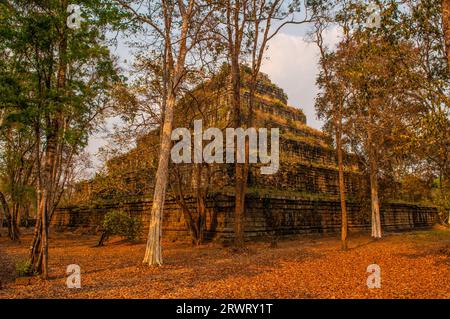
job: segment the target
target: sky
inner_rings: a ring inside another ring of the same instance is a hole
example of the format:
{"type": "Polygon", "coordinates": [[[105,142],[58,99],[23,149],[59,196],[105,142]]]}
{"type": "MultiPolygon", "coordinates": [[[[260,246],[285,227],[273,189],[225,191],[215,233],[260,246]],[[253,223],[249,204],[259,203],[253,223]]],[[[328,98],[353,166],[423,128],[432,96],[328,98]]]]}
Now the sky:
{"type": "MultiPolygon", "coordinates": [[[[288,105],[302,109],[306,116],[308,125],[317,129],[321,129],[323,123],[317,119],[314,107],[314,100],[318,91],[315,83],[318,72],[319,51],[315,44],[308,41],[305,28],[290,26],[278,34],[271,40],[262,66],[261,71],[267,74],[274,84],[283,89],[288,96],[288,105]]],[[[105,133],[101,132],[90,137],[87,150],[90,154],[94,165],[94,171],[102,165],[96,156],[98,149],[106,144],[105,133]]],[[[324,41],[326,45],[333,46],[339,41],[339,34],[338,29],[332,29],[324,34],[324,41]]],[[[119,56],[121,61],[125,60],[130,61],[129,51],[123,44],[119,44],[119,46],[113,49],[113,53],[119,56]]],[[[112,129],[115,120],[111,120],[106,124],[107,128],[112,129]]]]}
{"type": "MultiPolygon", "coordinates": [[[[279,33],[270,43],[266,56],[267,56],[261,69],[264,73],[268,74],[270,79],[287,93],[289,105],[302,109],[306,116],[308,125],[319,130],[323,123],[317,119],[314,107],[315,98],[318,92],[315,82],[318,73],[319,51],[315,43],[310,43],[304,33],[296,34],[292,32],[279,33]]],[[[324,40],[325,44],[331,46],[337,43],[339,35],[338,29],[332,29],[324,35],[324,40]]]]}

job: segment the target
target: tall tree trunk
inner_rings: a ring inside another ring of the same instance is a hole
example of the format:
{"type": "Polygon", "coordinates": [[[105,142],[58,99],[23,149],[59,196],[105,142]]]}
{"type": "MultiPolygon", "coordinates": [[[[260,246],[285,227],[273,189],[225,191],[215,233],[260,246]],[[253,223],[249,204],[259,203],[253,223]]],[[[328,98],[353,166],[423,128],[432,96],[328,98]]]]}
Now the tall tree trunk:
{"type": "Polygon", "coordinates": [[[200,245],[204,242],[204,238],[206,222],[206,199],[204,195],[203,197],[203,192],[202,192],[196,196],[198,220],[197,221],[197,225],[198,233],[196,243],[196,245],[200,245]]]}
{"type": "MultiPolygon", "coordinates": [[[[238,248],[244,246],[244,229],[245,207],[245,200],[247,188],[250,165],[249,161],[250,151],[249,138],[245,138],[245,163],[239,164],[239,173],[236,184],[236,217],[237,221],[235,246],[238,248]]],[[[249,84],[250,86],[247,113],[245,117],[245,128],[250,128],[253,124],[253,116],[255,99],[257,79],[259,72],[259,64],[252,71],[251,80],[249,84]]],[[[241,117],[240,122],[242,127],[242,108],[241,111],[241,117]]]]}
{"type": "Polygon", "coordinates": [[[157,171],[155,178],[156,179],[150,221],[149,230],[143,263],[152,266],[162,266],[161,241],[163,212],[167,183],[169,175],[169,161],[172,142],[171,137],[174,111],[178,89],[185,71],[185,62],[188,49],[187,46],[187,38],[195,2],[194,0],[190,0],[187,9],[184,5],[182,1],[178,2],[179,9],[182,15],[182,24],[181,26],[178,56],[175,65],[172,50],[172,42],[170,26],[171,22],[170,13],[167,12],[167,3],[163,1],[164,17],[166,26],[164,39],[166,47],[168,69],[165,75],[169,85],[164,84],[167,88],[167,97],[165,105],[163,124],[161,134],[161,144],[157,171]]]}
{"type": "Polygon", "coordinates": [[[163,210],[168,177],[168,173],[170,153],[172,143],[171,141],[171,137],[173,121],[173,116],[175,104],[175,96],[171,87],[169,89],[168,99],[165,108],[164,122],[162,131],[161,144],[158,166],[155,178],[156,179],[152,206],[149,229],[145,255],[143,261],[144,264],[148,264],[150,266],[162,266],[161,241],[163,210]]]}
{"type": "Polygon", "coordinates": [[[381,229],[380,212],[380,208],[378,194],[377,166],[376,162],[375,153],[373,149],[373,145],[369,145],[370,148],[369,153],[370,177],[371,198],[372,230],[372,237],[377,239],[381,237],[381,229]]]}
{"type": "MultiPolygon", "coordinates": [[[[195,244],[198,245],[202,244],[204,240],[204,235],[206,223],[206,200],[208,189],[207,185],[203,187],[202,177],[203,169],[203,164],[199,163],[195,165],[195,186],[196,208],[197,218],[196,222],[197,236],[195,244]]],[[[206,178],[206,185],[208,182],[208,178],[206,178]]]]}
{"type": "MultiPolygon", "coordinates": [[[[37,183],[37,222],[35,228],[35,233],[31,249],[31,272],[41,274],[42,278],[48,279],[48,242],[49,226],[51,213],[57,204],[57,198],[56,193],[58,186],[58,182],[57,178],[58,174],[58,151],[61,146],[60,131],[63,121],[63,105],[61,104],[55,115],[49,113],[45,115],[46,127],[47,131],[46,138],[46,144],[44,161],[41,171],[41,162],[37,159],[37,168],[38,172],[37,183]]],[[[67,30],[66,19],[67,0],[60,0],[60,12],[62,16],[60,40],[58,50],[58,67],[56,83],[56,87],[61,98],[64,94],[64,90],[66,82],[67,62],[67,39],[66,34],[67,30]]],[[[37,154],[40,154],[40,128],[36,127],[36,134],[37,154]]],[[[51,84],[49,82],[47,90],[51,88],[51,84]]]]}
{"type": "Polygon", "coordinates": [[[379,205],[378,188],[378,159],[376,146],[374,138],[374,125],[375,121],[373,111],[373,105],[370,103],[377,103],[373,100],[369,102],[369,114],[367,126],[367,142],[369,166],[371,197],[372,233],[372,237],[376,239],[382,238],[381,237],[380,204],[379,205]]]}
{"type": "MultiPolygon", "coordinates": [[[[30,259],[31,261],[31,272],[41,274],[42,278],[47,279],[48,277],[48,253],[49,213],[53,205],[51,193],[55,182],[52,177],[53,173],[56,154],[57,135],[56,130],[58,129],[57,125],[49,125],[53,130],[47,134],[47,145],[45,151],[45,158],[42,170],[42,174],[38,171],[36,190],[37,188],[37,218],[38,222],[35,227],[35,234],[33,240],[30,259]]],[[[37,169],[40,170],[40,163],[38,162],[37,169]]]]}
{"type": "Polygon", "coordinates": [[[44,204],[40,207],[42,207],[41,218],[41,226],[42,224],[41,230],[42,234],[41,235],[42,240],[41,249],[42,260],[41,269],[41,274],[42,278],[47,279],[48,277],[48,232],[47,207],[46,203],[48,202],[47,197],[47,193],[45,190],[43,193],[42,199],[41,199],[44,204]]]}
{"type": "MultiPolygon", "coordinates": [[[[378,183],[375,169],[371,168],[370,174],[371,194],[371,200],[372,222],[372,237],[377,238],[381,238],[381,230],[380,211],[378,193],[378,183]]],[[[373,166],[373,164],[370,165],[373,166]]]]}
{"type": "MultiPolygon", "coordinates": [[[[338,87],[340,90],[333,89],[332,83],[333,85],[332,77],[328,68],[328,64],[326,56],[326,51],[323,44],[322,28],[318,28],[316,32],[316,42],[319,48],[321,56],[321,65],[325,73],[327,91],[328,90],[332,91],[331,95],[333,100],[338,100],[339,104],[334,106],[334,121],[336,144],[338,167],[338,180],[340,197],[341,215],[341,246],[342,250],[347,250],[348,246],[347,241],[348,223],[345,191],[344,168],[343,160],[342,141],[343,127],[342,123],[343,119],[343,108],[345,100],[345,86],[341,81],[338,87]]],[[[345,31],[345,38],[348,42],[348,35],[345,31]]]]}
{"type": "MultiPolygon", "coordinates": [[[[244,180],[245,170],[245,164],[236,162],[235,165],[235,205],[234,228],[235,237],[234,240],[234,244],[236,248],[242,248],[244,245],[244,216],[245,194],[245,184],[244,180]]],[[[240,93],[241,85],[241,77],[238,57],[235,55],[232,60],[231,72],[232,86],[232,101],[234,113],[234,125],[236,129],[242,126],[241,112],[242,114],[241,105],[241,97],[240,93]]],[[[237,146],[235,150],[236,160],[237,158],[237,146]]]]}
{"type": "Polygon", "coordinates": [[[340,194],[341,214],[341,246],[342,250],[347,250],[347,235],[348,227],[346,201],[344,178],[343,154],[342,149],[342,98],[339,103],[339,108],[337,113],[336,126],[336,141],[337,153],[339,176],[339,190],[340,194]]]}
{"type": "Polygon", "coordinates": [[[444,34],[445,46],[447,58],[449,73],[450,71],[450,0],[442,0],[442,19],[444,34]]]}
{"type": "Polygon", "coordinates": [[[37,120],[35,126],[35,147],[36,159],[35,157],[36,177],[36,223],[34,229],[34,233],[30,250],[30,261],[29,259],[30,268],[29,270],[30,274],[39,273],[41,272],[42,266],[40,261],[42,240],[42,223],[43,203],[42,197],[43,191],[41,185],[42,185],[41,174],[41,165],[40,156],[41,152],[40,143],[41,142],[40,125],[39,120],[37,120]]]}
{"type": "Polygon", "coordinates": [[[13,207],[11,217],[11,223],[12,237],[11,239],[15,241],[20,241],[20,218],[19,211],[20,213],[19,207],[19,203],[13,203],[13,207]]]}

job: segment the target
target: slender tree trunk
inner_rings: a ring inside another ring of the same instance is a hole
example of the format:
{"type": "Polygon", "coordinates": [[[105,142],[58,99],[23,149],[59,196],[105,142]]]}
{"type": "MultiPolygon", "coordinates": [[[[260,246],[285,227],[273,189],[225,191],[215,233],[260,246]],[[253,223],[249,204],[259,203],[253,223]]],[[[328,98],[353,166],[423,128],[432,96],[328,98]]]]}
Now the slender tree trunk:
{"type": "MultiPolygon", "coordinates": [[[[37,222],[31,250],[31,271],[34,273],[40,273],[43,279],[48,279],[48,242],[49,226],[51,213],[57,204],[57,198],[56,193],[58,186],[58,161],[59,151],[61,147],[60,131],[63,121],[63,105],[60,105],[55,115],[49,113],[45,115],[46,127],[47,129],[45,155],[41,172],[41,162],[37,159],[37,169],[38,171],[37,184],[38,203],[37,208],[37,222]]],[[[65,21],[67,4],[67,0],[60,0],[60,9],[63,17],[61,25],[62,26],[58,51],[58,67],[56,83],[56,87],[60,96],[64,96],[64,90],[66,82],[67,62],[67,40],[66,36],[67,28],[65,21]]],[[[40,129],[38,126],[36,130],[37,158],[39,157],[40,147],[40,129]]],[[[51,84],[47,83],[48,89],[51,89],[51,84]]]]}
{"type": "Polygon", "coordinates": [[[370,176],[371,190],[372,224],[372,237],[377,238],[381,238],[381,230],[380,211],[378,193],[378,184],[376,174],[376,172],[371,169],[370,176]]]}
{"type": "MultiPolygon", "coordinates": [[[[237,222],[236,233],[237,235],[235,245],[238,248],[244,246],[244,228],[245,206],[245,201],[248,184],[248,178],[250,167],[249,158],[250,154],[249,139],[245,138],[245,163],[241,164],[237,164],[239,167],[236,176],[238,176],[236,184],[236,214],[237,222]]],[[[257,79],[259,72],[259,65],[256,70],[252,70],[252,77],[249,86],[250,84],[247,114],[245,124],[245,128],[250,128],[253,124],[253,116],[255,99],[257,79]]],[[[242,119],[240,119],[241,127],[242,125],[242,119]]]]}
{"type": "MultiPolygon", "coordinates": [[[[234,244],[236,248],[242,248],[244,245],[244,216],[245,194],[245,184],[244,180],[245,170],[245,164],[235,162],[235,204],[234,231],[235,233],[234,244]]],[[[233,92],[232,97],[234,113],[234,125],[236,129],[242,126],[241,112],[241,97],[240,93],[241,85],[241,79],[240,68],[237,56],[234,56],[231,68],[231,72],[233,92]]],[[[237,147],[236,149],[236,160],[237,158],[237,147]]]]}
{"type": "MultiPolygon", "coordinates": [[[[44,203],[43,207],[41,215],[42,231],[42,252],[41,250],[42,258],[42,278],[47,279],[48,277],[48,234],[47,207],[44,203]]],[[[47,192],[44,191],[42,200],[45,204],[47,201],[47,197],[46,199],[47,192]]]]}
{"type": "Polygon", "coordinates": [[[176,196],[176,200],[182,211],[186,226],[188,230],[191,237],[192,243],[194,245],[196,245],[198,237],[198,233],[197,224],[194,219],[193,215],[186,202],[184,196],[182,189],[182,183],[180,174],[179,170],[176,166],[174,169],[175,179],[175,183],[174,192],[176,196]]]}
{"type": "Polygon", "coordinates": [[[195,193],[196,201],[196,207],[197,219],[196,224],[197,232],[196,245],[202,244],[204,240],[204,234],[206,223],[206,207],[207,185],[204,189],[202,179],[203,168],[203,164],[198,163],[200,164],[196,164],[195,170],[196,172],[195,183],[196,195],[195,193]]]}
{"type": "Polygon", "coordinates": [[[166,27],[165,41],[167,57],[167,61],[169,66],[165,76],[168,83],[167,90],[167,99],[165,104],[163,124],[161,134],[161,145],[157,170],[155,178],[156,179],[150,221],[149,230],[143,263],[152,266],[162,266],[161,241],[163,212],[167,183],[169,175],[169,161],[172,142],[171,136],[173,125],[173,118],[178,88],[185,71],[185,63],[187,52],[187,38],[195,2],[194,0],[190,0],[187,9],[179,1],[179,8],[183,15],[180,35],[180,39],[178,55],[175,66],[173,58],[170,31],[170,23],[169,13],[167,13],[167,3],[163,2],[166,27]]]}
{"type": "Polygon", "coordinates": [[[447,58],[449,73],[450,71],[450,0],[442,0],[442,19],[444,34],[445,46],[447,58]]]}
{"type": "Polygon", "coordinates": [[[145,254],[143,261],[144,264],[148,264],[150,266],[162,266],[161,241],[163,209],[167,184],[170,153],[172,143],[171,141],[171,137],[173,121],[173,116],[175,104],[175,96],[171,87],[166,105],[164,122],[162,130],[161,145],[157,172],[155,177],[156,181],[152,206],[148,236],[145,254]]]}
{"type": "Polygon", "coordinates": [[[23,208],[24,208],[25,216],[25,226],[27,229],[31,226],[29,224],[30,214],[30,206],[28,202],[23,208]]]}
{"type": "Polygon", "coordinates": [[[53,204],[53,196],[52,192],[54,183],[57,183],[53,178],[53,173],[56,155],[56,151],[58,139],[57,135],[58,129],[58,125],[54,123],[49,125],[52,130],[47,136],[47,144],[45,152],[45,158],[43,170],[43,180],[45,184],[40,183],[38,188],[41,194],[40,199],[41,203],[38,207],[41,211],[39,214],[41,220],[40,227],[41,248],[39,252],[40,258],[36,259],[42,263],[36,267],[38,273],[41,273],[42,278],[47,279],[48,277],[48,253],[49,213],[53,204]]]}
{"type": "Polygon", "coordinates": [[[343,251],[347,250],[347,237],[348,227],[346,201],[344,175],[343,155],[342,148],[342,105],[343,101],[341,99],[339,103],[339,108],[337,113],[336,128],[336,141],[337,153],[339,176],[339,190],[340,194],[341,214],[341,245],[343,251]]]}
{"type": "MultiPolygon", "coordinates": [[[[334,106],[334,120],[336,144],[338,167],[338,178],[340,198],[341,214],[341,246],[342,250],[347,250],[348,246],[347,241],[348,225],[346,201],[345,189],[344,168],[343,160],[342,141],[343,128],[342,124],[343,116],[343,108],[345,100],[344,96],[345,88],[344,84],[342,82],[338,87],[340,92],[337,93],[338,90],[333,89],[332,82],[332,77],[329,71],[325,51],[323,44],[322,30],[320,27],[316,32],[316,42],[319,48],[321,55],[321,65],[325,72],[327,89],[331,91],[331,95],[334,100],[338,100],[339,104],[334,106]]],[[[348,35],[345,31],[345,39],[348,40],[348,35]]]]}
{"type": "MultiPolygon", "coordinates": [[[[228,51],[230,62],[232,94],[233,122],[234,128],[240,128],[242,124],[241,97],[241,84],[240,61],[241,49],[244,29],[246,21],[245,19],[240,19],[240,15],[246,8],[246,1],[233,1],[227,0],[225,5],[226,17],[226,24],[228,51]]],[[[244,246],[244,221],[245,187],[244,183],[245,165],[236,161],[235,164],[235,205],[234,228],[234,246],[239,249],[244,246]]],[[[238,151],[236,146],[235,151],[238,151]]]]}
{"type": "Polygon", "coordinates": [[[197,196],[197,210],[198,218],[197,225],[198,233],[196,243],[196,245],[200,245],[204,242],[204,238],[206,217],[206,202],[205,197],[201,194],[197,196]]]}
{"type": "Polygon", "coordinates": [[[20,221],[19,208],[19,204],[17,203],[13,203],[13,207],[11,217],[12,223],[11,221],[12,237],[11,239],[15,241],[20,241],[20,221]]]}
{"type": "Polygon", "coordinates": [[[40,261],[40,257],[42,241],[42,223],[43,203],[42,197],[43,191],[41,185],[42,185],[41,176],[41,166],[40,155],[41,151],[40,146],[41,139],[39,118],[35,125],[35,147],[36,159],[35,157],[36,165],[35,163],[36,169],[36,221],[32,243],[30,249],[30,258],[29,262],[30,266],[30,274],[39,273],[42,268],[40,261]]]}
{"type": "Polygon", "coordinates": [[[379,204],[378,191],[377,166],[374,152],[373,145],[370,145],[369,155],[370,175],[371,199],[372,226],[372,237],[377,239],[381,237],[381,235],[380,206],[379,204]]]}
{"type": "MultiPolygon", "coordinates": [[[[11,212],[11,211],[4,195],[1,191],[0,193],[0,203],[2,207],[2,216],[5,215],[8,231],[8,236],[11,240],[15,241],[18,239],[17,230],[16,224],[14,220],[14,212],[11,212]]],[[[3,226],[3,217],[2,219],[2,228],[3,226]]]]}
{"type": "MultiPolygon", "coordinates": [[[[382,237],[381,230],[380,211],[380,207],[378,193],[378,164],[377,151],[375,142],[374,137],[373,126],[375,122],[373,112],[373,106],[369,104],[369,116],[368,118],[369,122],[367,128],[367,142],[369,166],[370,181],[371,195],[371,203],[372,225],[372,238],[378,239],[382,237]]],[[[369,101],[369,103],[376,103],[373,101],[369,101]]]]}

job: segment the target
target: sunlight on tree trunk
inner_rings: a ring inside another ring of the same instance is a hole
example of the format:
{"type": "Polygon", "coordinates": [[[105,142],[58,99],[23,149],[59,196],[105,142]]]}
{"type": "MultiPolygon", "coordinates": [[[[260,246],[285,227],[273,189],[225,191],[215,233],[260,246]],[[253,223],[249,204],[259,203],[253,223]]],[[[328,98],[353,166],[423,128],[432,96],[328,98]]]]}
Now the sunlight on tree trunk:
{"type": "Polygon", "coordinates": [[[163,209],[168,178],[169,176],[168,170],[171,146],[171,136],[173,121],[173,116],[175,104],[175,97],[172,91],[169,93],[168,100],[166,104],[163,129],[162,131],[161,146],[159,158],[158,167],[156,174],[155,190],[153,199],[146,250],[143,263],[152,266],[162,266],[161,242],[162,228],[163,209]]]}
{"type": "Polygon", "coordinates": [[[371,203],[372,225],[372,237],[377,239],[381,238],[381,229],[380,212],[380,208],[378,195],[378,191],[377,170],[376,163],[374,157],[373,150],[371,150],[371,157],[369,158],[370,164],[370,177],[371,199],[371,203]]]}
{"type": "Polygon", "coordinates": [[[343,156],[342,147],[342,117],[343,101],[341,97],[339,104],[337,115],[336,132],[336,142],[339,176],[339,190],[340,194],[341,214],[341,247],[344,251],[348,249],[347,240],[347,235],[348,227],[347,218],[346,197],[345,192],[344,171],[343,156]]]}

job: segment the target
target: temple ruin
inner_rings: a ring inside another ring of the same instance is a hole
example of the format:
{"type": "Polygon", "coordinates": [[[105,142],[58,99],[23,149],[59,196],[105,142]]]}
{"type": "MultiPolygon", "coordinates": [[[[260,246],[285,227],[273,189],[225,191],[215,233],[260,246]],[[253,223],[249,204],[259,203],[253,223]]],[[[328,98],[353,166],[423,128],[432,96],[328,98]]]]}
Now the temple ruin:
{"type": "MultiPolygon", "coordinates": [[[[264,75],[260,73],[253,113],[253,128],[280,128],[280,167],[275,175],[260,175],[259,164],[252,164],[249,171],[245,218],[245,236],[249,239],[276,236],[282,237],[308,233],[330,233],[339,232],[341,214],[339,201],[338,174],[335,151],[331,139],[325,133],[307,126],[305,114],[299,109],[288,105],[286,94],[264,75]]],[[[128,152],[111,159],[107,164],[107,174],[79,183],[70,198],[56,212],[51,224],[59,228],[82,227],[94,229],[99,226],[106,212],[119,209],[141,217],[146,226],[148,222],[152,198],[153,177],[156,169],[159,135],[159,131],[156,127],[148,134],[138,137],[135,147],[128,152]]],[[[172,164],[169,191],[166,197],[163,225],[163,237],[173,239],[189,239],[185,213],[195,213],[199,206],[199,198],[203,199],[205,238],[209,240],[229,241],[233,236],[234,188],[234,164],[176,164],[172,164]]],[[[230,95],[226,67],[212,79],[196,87],[178,103],[174,127],[191,127],[194,119],[202,119],[205,126],[224,129],[232,125],[230,95]]],[[[370,229],[370,198],[367,180],[357,156],[347,153],[344,158],[349,232],[370,229]]],[[[381,205],[382,231],[406,230],[432,226],[438,216],[435,208],[412,203],[404,203],[385,200],[381,205]]],[[[242,91],[243,117],[249,116],[248,90],[245,85],[242,91]]],[[[244,84],[247,76],[244,71],[244,84]]]]}

